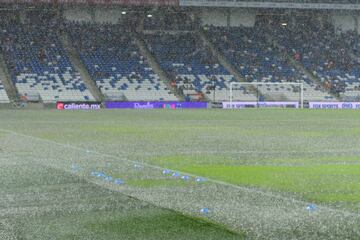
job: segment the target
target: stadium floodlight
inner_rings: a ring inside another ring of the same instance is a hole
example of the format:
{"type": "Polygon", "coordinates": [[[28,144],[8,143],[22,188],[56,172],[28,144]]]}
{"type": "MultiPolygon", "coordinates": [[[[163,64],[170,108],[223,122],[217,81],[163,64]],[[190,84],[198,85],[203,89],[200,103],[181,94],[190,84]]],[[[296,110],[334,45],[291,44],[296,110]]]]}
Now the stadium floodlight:
{"type": "Polygon", "coordinates": [[[228,108],[233,108],[234,104],[238,104],[239,108],[244,106],[241,104],[245,102],[250,106],[255,107],[269,106],[290,107],[298,107],[303,108],[304,96],[304,88],[302,82],[281,82],[277,83],[273,82],[231,82],[230,85],[229,101],[228,108]]]}

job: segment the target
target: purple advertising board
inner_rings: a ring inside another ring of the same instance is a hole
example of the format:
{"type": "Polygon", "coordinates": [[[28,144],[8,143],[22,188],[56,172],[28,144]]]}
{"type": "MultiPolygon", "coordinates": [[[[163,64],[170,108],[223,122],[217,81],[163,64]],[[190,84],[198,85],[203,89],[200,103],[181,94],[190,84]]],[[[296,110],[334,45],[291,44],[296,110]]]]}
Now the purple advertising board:
{"type": "Polygon", "coordinates": [[[360,109],[360,102],[309,102],[309,108],[314,109],[360,109]]]}
{"type": "Polygon", "coordinates": [[[198,109],[203,108],[207,108],[208,106],[207,102],[170,102],[166,101],[156,102],[148,101],[150,102],[136,102],[132,101],[128,102],[114,102],[110,101],[112,102],[105,102],[105,107],[108,109],[178,109],[193,108],[198,109]]]}
{"type": "Polygon", "coordinates": [[[274,107],[293,108],[298,108],[299,106],[299,102],[275,102],[268,101],[264,102],[223,102],[223,109],[237,109],[246,108],[265,107],[274,107]]]}

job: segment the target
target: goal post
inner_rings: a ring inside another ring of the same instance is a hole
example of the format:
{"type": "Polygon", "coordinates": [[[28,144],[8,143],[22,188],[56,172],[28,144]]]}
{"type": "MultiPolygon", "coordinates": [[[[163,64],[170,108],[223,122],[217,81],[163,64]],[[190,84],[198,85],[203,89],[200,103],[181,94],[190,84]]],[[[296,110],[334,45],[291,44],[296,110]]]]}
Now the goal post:
{"type": "Polygon", "coordinates": [[[291,82],[281,82],[277,83],[273,82],[231,82],[229,91],[229,100],[230,106],[233,106],[233,103],[238,102],[238,103],[245,102],[251,103],[255,102],[254,106],[257,107],[264,106],[264,103],[268,103],[269,106],[273,102],[273,106],[281,106],[292,103],[300,108],[304,108],[304,86],[302,82],[293,83],[291,82]],[[294,104],[297,102],[299,104],[294,104]]]}

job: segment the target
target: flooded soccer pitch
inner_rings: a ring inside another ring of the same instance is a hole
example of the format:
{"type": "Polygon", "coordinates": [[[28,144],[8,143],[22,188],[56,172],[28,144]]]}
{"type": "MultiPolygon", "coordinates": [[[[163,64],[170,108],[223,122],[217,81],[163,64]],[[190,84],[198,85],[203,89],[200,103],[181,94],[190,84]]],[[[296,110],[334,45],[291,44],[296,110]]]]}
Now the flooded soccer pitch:
{"type": "Polygon", "coordinates": [[[360,131],[360,113],[354,111],[266,110],[247,110],[233,111],[207,110],[193,111],[189,110],[95,111],[16,111],[2,110],[0,120],[1,208],[0,239],[244,239],[360,239],[360,211],[360,149],[357,144],[360,131]]]}

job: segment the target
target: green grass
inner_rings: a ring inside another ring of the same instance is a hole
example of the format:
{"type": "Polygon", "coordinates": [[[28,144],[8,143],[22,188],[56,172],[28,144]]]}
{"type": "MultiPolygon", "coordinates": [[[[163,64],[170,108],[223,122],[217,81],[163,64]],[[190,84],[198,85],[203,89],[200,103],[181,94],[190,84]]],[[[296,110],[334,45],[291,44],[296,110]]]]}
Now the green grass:
{"type": "MultiPolygon", "coordinates": [[[[356,174],[360,165],[360,148],[357,143],[360,130],[360,111],[315,110],[244,110],[238,111],[204,110],[195,111],[191,110],[169,111],[164,110],[144,111],[123,110],[119,111],[96,111],[92,112],[80,111],[76,112],[72,111],[9,111],[3,119],[2,126],[46,139],[83,146],[94,145],[94,136],[101,143],[93,147],[97,150],[115,155],[120,154],[132,160],[139,160],[162,166],[237,184],[293,193],[307,200],[327,203],[342,202],[360,203],[360,174],[356,174]],[[60,134],[54,126],[62,125],[62,121],[66,122],[60,134]],[[28,121],[17,121],[24,118],[28,121]]],[[[134,181],[133,184],[143,186],[177,184],[169,181],[148,180],[150,181],[134,181]]]]}
{"type": "Polygon", "coordinates": [[[310,201],[329,203],[341,202],[360,203],[360,165],[358,164],[359,158],[355,157],[328,158],[324,157],[316,161],[313,159],[288,159],[275,160],[279,163],[294,163],[294,166],[276,165],[250,165],[238,164],[235,160],[216,158],[216,156],[198,156],[193,157],[189,156],[178,155],[151,159],[153,164],[167,165],[170,168],[230,183],[245,186],[265,188],[273,190],[294,193],[303,198],[310,201]],[[335,161],[342,164],[330,164],[335,161]],[[320,163],[328,161],[327,165],[320,163]]]}
{"type": "Polygon", "coordinates": [[[319,202],[327,202],[332,203],[337,201],[354,202],[358,203],[360,198],[360,165],[352,166],[331,165],[319,166],[230,166],[216,165],[206,166],[194,166],[181,168],[183,171],[190,172],[239,185],[261,187],[279,191],[292,192],[297,194],[307,200],[319,202]]]}
{"type": "Polygon", "coordinates": [[[108,232],[115,233],[118,235],[127,236],[128,239],[139,239],[146,235],[146,239],[167,239],[171,238],[182,239],[191,239],[195,236],[201,236],[207,239],[220,239],[224,238],[231,239],[240,239],[239,235],[226,230],[221,227],[200,219],[192,218],[181,214],[170,212],[164,212],[160,214],[156,212],[147,211],[145,215],[143,211],[121,219],[113,219],[109,218],[100,224],[96,222],[88,224],[87,227],[93,231],[100,232],[108,232]],[[171,230],[166,233],[166,236],[162,236],[164,233],[164,229],[171,230]]]}
{"type": "Polygon", "coordinates": [[[8,207],[11,211],[0,219],[14,224],[14,236],[18,239],[37,239],[44,240],[48,239],[59,240],[80,239],[93,240],[144,239],[148,240],[165,239],[176,239],[181,240],[206,238],[207,239],[244,239],[244,234],[232,232],[223,227],[206,220],[185,215],[171,210],[163,209],[119,193],[104,189],[75,176],[55,169],[39,165],[26,163],[18,159],[13,159],[20,164],[14,165],[2,165],[0,169],[0,179],[2,183],[0,189],[2,196],[10,196],[9,198],[1,197],[0,204],[4,212],[8,207]]]}
{"type": "Polygon", "coordinates": [[[229,231],[222,227],[201,219],[194,218],[171,211],[155,209],[144,209],[140,210],[134,210],[129,212],[119,211],[103,211],[61,216],[49,216],[38,218],[28,218],[25,220],[18,220],[22,225],[18,234],[21,239],[39,239],[40,232],[42,239],[95,239],[102,239],[106,240],[119,239],[125,240],[138,239],[154,240],[161,239],[177,239],[181,240],[194,239],[227,239],[232,240],[239,239],[243,239],[243,236],[229,231]],[[36,230],[31,224],[38,226],[36,230]]]}
{"type": "MultiPolygon", "coordinates": [[[[338,204],[353,211],[358,211],[360,207],[360,149],[359,145],[360,123],[360,111],[318,110],[243,110],[235,111],[213,110],[180,110],[176,111],[168,110],[139,111],[133,110],[109,111],[1,111],[0,128],[12,130],[34,136],[84,148],[90,148],[96,151],[137,161],[142,161],[166,168],[174,169],[242,186],[254,187],[293,195],[297,198],[324,204],[338,204]]],[[[152,178],[154,179],[129,179],[128,185],[146,188],[155,187],[180,187],[184,185],[183,181],[152,178]]],[[[119,225],[126,225],[126,220],[115,219],[101,223],[88,222],[86,226],[96,232],[106,229],[116,235],[130,228],[131,224],[122,230],[115,227],[119,225]]],[[[178,225],[174,223],[177,216],[164,214],[155,219],[164,219],[168,222],[187,229],[189,225],[189,219],[178,225]]],[[[113,160],[111,170],[116,175],[116,164],[122,164],[113,160]]],[[[154,227],[149,224],[149,230],[154,227]]],[[[4,135],[0,131],[0,138],[4,135]]],[[[136,218],[130,221],[140,220],[136,218]]]]}

